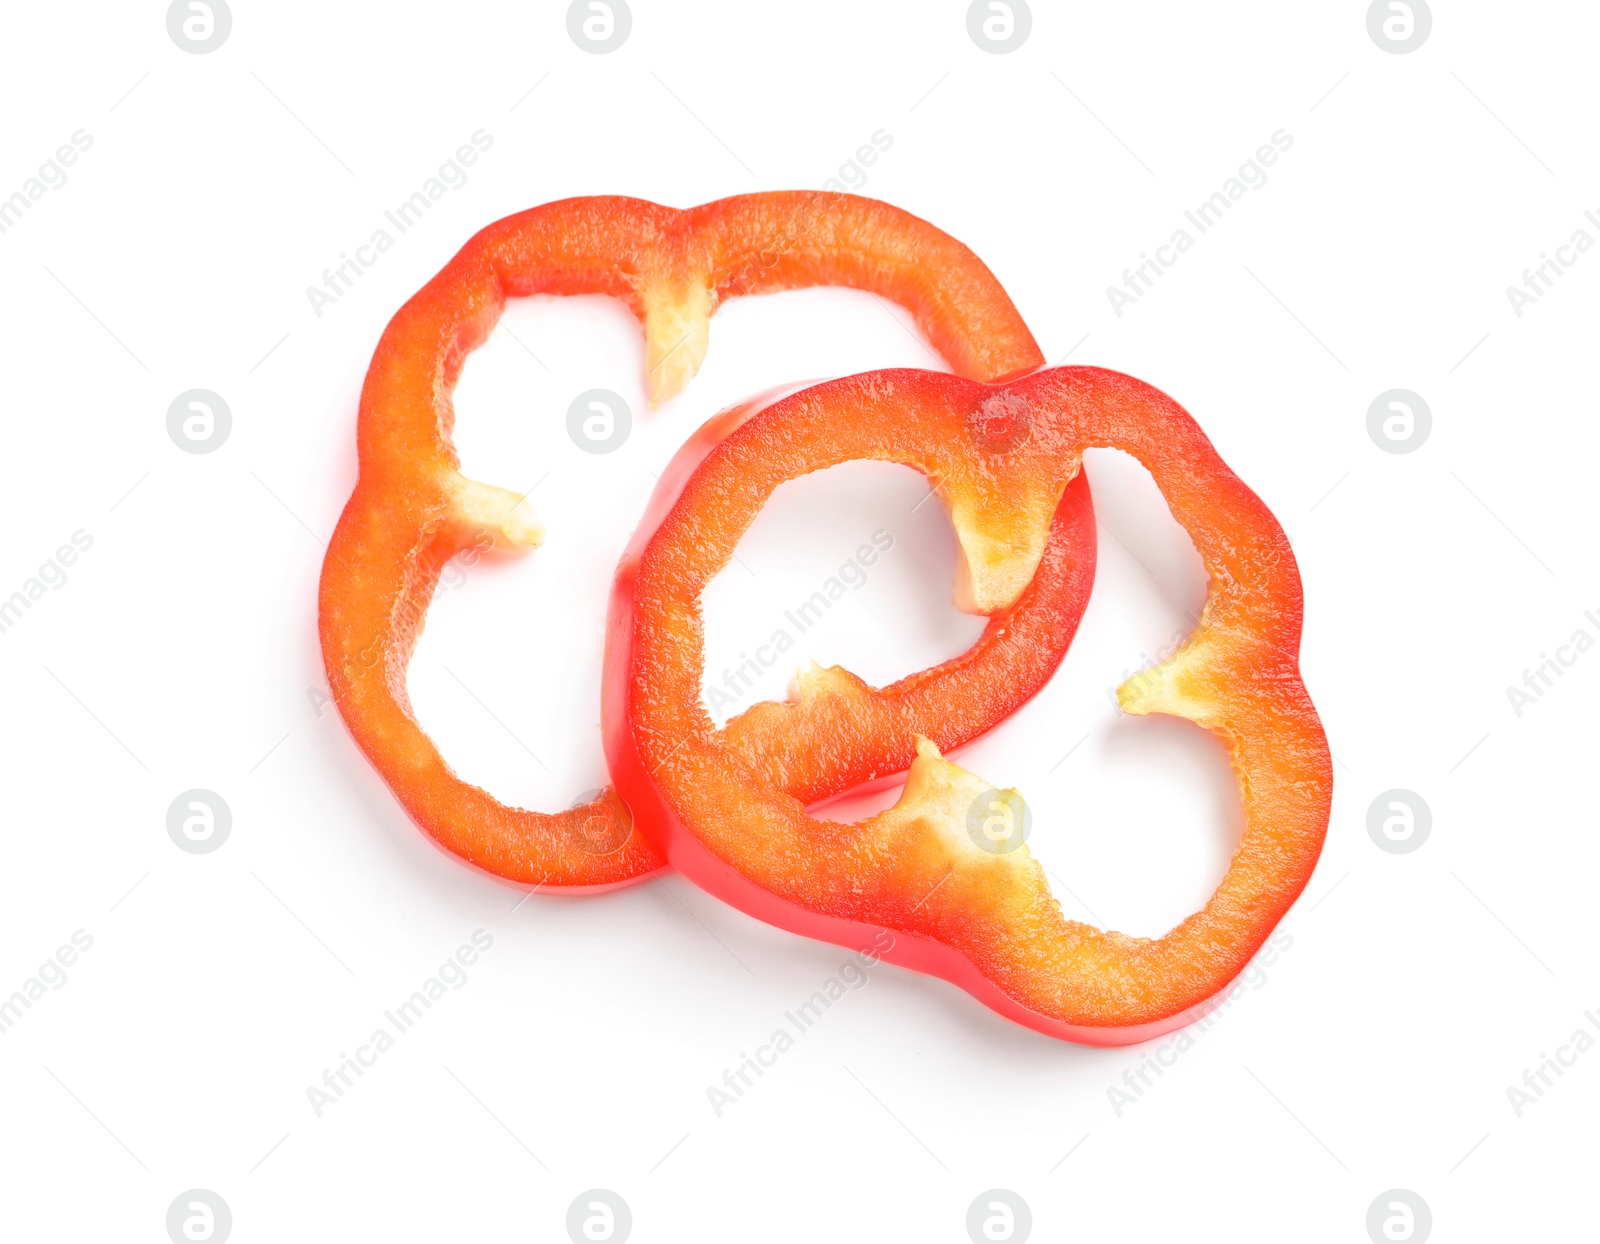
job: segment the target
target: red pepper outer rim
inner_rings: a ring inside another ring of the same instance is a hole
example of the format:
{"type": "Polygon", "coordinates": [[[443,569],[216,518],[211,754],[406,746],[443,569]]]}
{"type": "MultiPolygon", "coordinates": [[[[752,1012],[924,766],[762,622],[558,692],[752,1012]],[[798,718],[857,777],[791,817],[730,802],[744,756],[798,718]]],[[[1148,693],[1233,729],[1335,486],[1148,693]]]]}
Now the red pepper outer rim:
{"type": "MultiPolygon", "coordinates": [[[[765,792],[714,741],[696,730],[677,686],[665,687],[644,673],[666,650],[695,664],[681,676],[695,679],[704,660],[681,634],[657,641],[644,629],[696,614],[680,600],[661,608],[641,579],[649,558],[673,564],[681,597],[693,598],[702,567],[685,565],[682,550],[664,531],[674,523],[698,532],[691,512],[718,488],[713,477],[693,496],[686,480],[661,490],[617,571],[609,616],[603,717],[610,770],[641,831],[659,843],[672,864],[701,887],[766,922],[944,978],[1012,1020],[1049,1035],[1085,1044],[1118,1045],[1147,1040],[1191,1022],[1211,1010],[1302,891],[1319,857],[1331,803],[1331,767],[1326,742],[1297,669],[1302,603],[1298,572],[1283,532],[1264,505],[1231,473],[1182,407],[1140,381],[1096,368],[1065,368],[1036,374],[1003,388],[1032,402],[1036,442],[1075,472],[1088,445],[1111,445],[1141,456],[1134,444],[1148,436],[1085,435],[1065,447],[1052,428],[1052,407],[1084,389],[1091,404],[1097,385],[1116,408],[1108,427],[1132,409],[1172,437],[1178,464],[1211,487],[1210,499],[1234,526],[1190,535],[1207,558],[1212,580],[1201,624],[1172,660],[1129,681],[1120,693],[1125,709],[1190,717],[1227,741],[1251,823],[1213,900],[1160,940],[1101,933],[1103,945],[1129,944],[1135,957],[1200,925],[1229,891],[1219,919],[1243,925],[1243,936],[1218,949],[1203,978],[1169,982],[1176,1004],[1130,1004],[1127,1018],[1075,1022],[1026,1004],[1001,987],[966,953],[929,936],[789,899],[773,889],[806,885],[773,873],[756,879],[707,843],[705,829],[715,820],[725,850],[754,866],[773,846],[773,828],[792,822],[781,796],[765,792]],[[665,785],[691,774],[700,799],[708,788],[742,792],[739,806],[719,806],[709,822],[687,824],[665,785]],[[1243,762],[1266,788],[1290,792],[1276,810],[1290,824],[1280,832],[1256,805],[1243,762]],[[1267,745],[1247,730],[1253,724],[1293,756],[1288,782],[1260,757],[1267,745]],[[1236,906],[1238,878],[1260,870],[1262,859],[1281,864],[1236,906]],[[670,751],[654,740],[667,725],[680,740],[670,751]],[[641,659],[641,633],[647,634],[651,655],[641,659]],[[776,810],[756,814],[763,798],[776,810]]],[[[940,388],[959,390],[973,406],[989,387],[922,372],[890,371],[832,381],[782,402],[767,417],[780,421],[808,402],[847,424],[850,401],[867,408],[875,388],[895,392],[920,422],[930,415],[921,395],[940,388]]],[[[819,826],[843,856],[868,820],[852,826],[819,826]]],[[[1190,526],[1170,492],[1171,479],[1162,487],[1180,522],[1190,526]]],[[[1196,488],[1186,482],[1184,504],[1194,510],[1196,488]]]]}
{"type": "MultiPolygon", "coordinates": [[[[608,618],[603,720],[610,777],[641,830],[658,843],[671,866],[704,890],[749,915],[799,935],[841,946],[953,984],[998,1014],[1026,1027],[1079,1044],[1107,1047],[1127,1045],[1154,1039],[1201,1019],[1225,1000],[1222,991],[1188,1009],[1158,1021],[1118,1027],[1058,1024],[1018,1004],[986,978],[963,953],[928,938],[888,931],[879,925],[821,914],[784,903],[707,847],[669,805],[641,759],[630,735],[624,676],[609,671],[631,669],[633,652],[632,603],[637,587],[637,555],[631,546],[614,578],[608,618]]],[[[663,472],[663,485],[656,490],[656,499],[675,495],[674,483],[663,472]]]]}
{"type": "MultiPolygon", "coordinates": [[[[454,555],[490,535],[498,548],[533,543],[537,536],[513,495],[464,480],[451,440],[453,387],[468,353],[487,338],[508,295],[603,292],[624,298],[646,324],[658,395],[684,381],[698,363],[706,319],[718,298],[818,283],[854,284],[909,305],[930,342],[961,372],[993,378],[1026,372],[1044,362],[1031,335],[989,270],[961,244],[910,214],[871,200],[808,191],[740,196],[680,212],[639,200],[616,198],[567,199],[506,218],[480,231],[392,320],[376,350],[363,390],[358,433],[360,476],[328,547],[319,594],[319,627],[331,692],[354,739],[416,822],[444,849],[494,876],[553,892],[597,893],[643,879],[664,865],[648,842],[631,832],[619,849],[594,855],[573,846],[585,821],[627,831],[628,812],[610,788],[589,804],[552,815],[510,808],[454,774],[413,716],[405,687],[405,669],[442,567],[454,555]]],[[[1084,601],[1065,610],[1074,628],[1084,601]]]]}

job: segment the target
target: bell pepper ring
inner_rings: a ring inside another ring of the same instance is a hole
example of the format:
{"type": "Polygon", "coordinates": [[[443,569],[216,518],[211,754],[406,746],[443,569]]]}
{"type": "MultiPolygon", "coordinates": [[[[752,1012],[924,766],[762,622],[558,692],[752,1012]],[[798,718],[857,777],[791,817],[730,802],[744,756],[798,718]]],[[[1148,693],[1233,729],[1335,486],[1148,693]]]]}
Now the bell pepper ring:
{"type": "MultiPolygon", "coordinates": [[[[631,198],[589,197],[555,202],[505,218],[481,230],[394,316],[379,341],[363,386],[358,421],[359,477],[327,549],[319,590],[319,631],[331,693],[356,742],[416,822],[443,848],[501,878],[556,891],[595,892],[636,881],[664,866],[658,851],[632,830],[628,811],[609,787],[563,812],[545,813],[510,807],[455,775],[415,718],[406,689],[406,669],[444,564],[467,548],[520,551],[541,543],[544,528],[523,495],[464,477],[452,441],[454,388],[468,354],[486,339],[511,295],[603,293],[624,300],[644,324],[649,389],[655,403],[674,396],[701,365],[714,308],[728,297],[827,283],[866,290],[906,306],[931,344],[961,375],[998,380],[1044,363],[1032,336],[992,272],[964,245],[911,214],[870,199],[826,192],[775,192],[741,196],[682,211],[631,198]]],[[[816,799],[911,762],[903,740],[869,734],[882,693],[823,672],[809,696],[778,719],[759,713],[730,733],[751,758],[791,756],[806,748],[792,742],[858,729],[790,766],[795,794],[816,799]]],[[[1091,585],[1094,554],[1093,518],[1086,489],[1055,526],[1060,572],[1035,594],[1050,669],[1065,651],[1091,585]]],[[[964,725],[986,727],[1026,696],[1025,688],[988,693],[964,725]]],[[[958,746],[964,734],[911,714],[903,699],[882,712],[958,746]]]]}
{"type": "Polygon", "coordinates": [[[1303,591],[1286,535],[1266,507],[1226,466],[1193,419],[1169,397],[1134,378],[1097,368],[1069,366],[996,386],[919,370],[888,370],[832,381],[789,395],[729,434],[687,477],[662,484],[615,577],[609,618],[603,720],[611,777],[642,831],[690,880],[761,920],[947,979],[1008,1018],[1054,1037],[1101,1046],[1141,1041],[1183,1025],[1213,1006],[1305,887],[1319,856],[1329,818],[1332,776],[1326,739],[1298,670],[1303,591]],[[1224,876],[1205,907],[1159,938],[1134,937],[1065,919],[1025,841],[1027,813],[1021,799],[952,764],[923,736],[897,804],[852,825],[820,820],[717,736],[699,699],[703,667],[701,593],[778,483],[856,457],[907,463],[936,479],[963,553],[964,592],[978,609],[1004,618],[1042,565],[1051,516],[1086,447],[1122,448],[1148,468],[1210,574],[1201,622],[1170,659],[1127,680],[1117,694],[1125,712],[1187,717],[1225,742],[1242,797],[1246,828],[1224,876]]]}
{"type": "MultiPolygon", "coordinates": [[[[1081,474],[1067,487],[1049,520],[1049,533],[1037,569],[1012,606],[994,614],[974,644],[962,655],[878,689],[838,666],[797,669],[787,702],[762,701],[727,721],[716,736],[745,766],[808,807],[906,772],[916,759],[916,735],[929,734],[947,751],[962,748],[1010,716],[1046,684],[1065,656],[1091,592],[1097,559],[1093,511],[1086,480],[1081,474]]],[[[659,503],[676,494],[736,429],[759,437],[765,411],[783,399],[777,395],[727,410],[709,422],[682,447],[664,471],[640,530],[656,527],[659,503]]],[[[761,446],[760,452],[778,456],[786,452],[781,433],[761,446]]],[[[948,449],[958,455],[963,445],[953,442],[948,449]]]]}

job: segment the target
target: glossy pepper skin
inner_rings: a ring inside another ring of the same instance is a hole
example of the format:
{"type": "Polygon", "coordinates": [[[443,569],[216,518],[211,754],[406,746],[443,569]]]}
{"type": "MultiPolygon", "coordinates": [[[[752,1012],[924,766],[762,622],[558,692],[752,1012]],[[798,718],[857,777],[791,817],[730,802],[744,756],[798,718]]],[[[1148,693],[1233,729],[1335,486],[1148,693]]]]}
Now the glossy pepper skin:
{"type": "MultiPolygon", "coordinates": [[[[627,810],[609,788],[592,803],[550,815],[507,806],[454,774],[415,718],[406,693],[406,667],[444,563],[467,547],[521,550],[540,543],[544,530],[523,496],[463,477],[452,441],[452,393],[467,355],[488,337],[509,296],[602,293],[623,299],[642,320],[653,401],[672,397],[694,373],[705,353],[710,315],[721,300],[737,295],[829,283],[868,290],[908,307],[929,340],[960,374],[991,380],[1037,368],[1043,361],[1033,338],[998,282],[972,251],[924,221],[878,201],[820,191],[744,195],[681,211],[632,198],[598,197],[558,201],[501,220],[481,231],[393,317],[378,344],[363,387],[358,423],[359,478],[329,544],[319,590],[319,631],[332,695],[359,746],[418,824],[442,847],[497,876],[551,890],[597,891],[638,880],[664,865],[655,847],[632,831],[627,810]]],[[[1085,604],[1093,568],[1093,521],[1086,490],[1057,527],[1062,573],[1035,597],[1053,629],[1045,661],[1059,661],[1085,604]]],[[[860,733],[794,769],[794,788],[808,798],[819,798],[910,762],[904,742],[860,733]]],[[[731,732],[750,755],[787,756],[822,735],[873,728],[871,709],[837,710],[841,698],[820,696],[767,727],[754,719],[731,732]],[[763,738],[762,729],[783,729],[787,738],[763,738]]],[[[920,730],[957,742],[937,721],[918,719],[920,730]]],[[[877,694],[857,687],[848,702],[872,704],[877,694]]],[[[1010,693],[986,698],[997,713],[1016,698],[1010,693]]]]}
{"type": "Polygon", "coordinates": [[[1318,859],[1330,812],[1331,770],[1325,737],[1298,670],[1303,593],[1285,534],[1265,506],[1227,467],[1190,416],[1166,395],[1132,378],[1094,367],[1047,370],[1001,386],[911,370],[876,372],[822,384],[780,400],[729,435],[689,478],[664,485],[616,574],[609,623],[603,724],[612,778],[643,832],[695,883],[769,923],[875,954],[951,981],[1012,1020],[1057,1037],[1092,1044],[1122,1044],[1155,1036],[1194,1019],[1243,968],[1305,886],[1318,859]],[[1118,692],[1125,711],[1187,717],[1223,739],[1236,772],[1247,824],[1228,871],[1208,904],[1161,938],[1137,938],[1066,920],[1026,845],[998,854],[980,844],[983,811],[1009,795],[950,763],[924,738],[897,805],[853,825],[819,820],[716,736],[698,698],[704,653],[700,593],[779,482],[838,461],[872,457],[910,464],[937,479],[965,556],[966,596],[1003,619],[1039,564],[1057,500],[1091,445],[1123,448],[1149,469],[1211,575],[1202,621],[1171,659],[1130,679],[1118,692]]]}

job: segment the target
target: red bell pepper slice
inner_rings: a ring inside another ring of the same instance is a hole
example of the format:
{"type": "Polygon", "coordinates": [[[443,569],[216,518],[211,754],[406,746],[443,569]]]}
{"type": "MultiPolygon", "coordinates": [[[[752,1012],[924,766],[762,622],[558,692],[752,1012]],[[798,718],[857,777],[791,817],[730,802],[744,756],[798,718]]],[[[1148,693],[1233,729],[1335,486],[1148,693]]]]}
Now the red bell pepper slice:
{"type": "MultiPolygon", "coordinates": [[[[625,300],[643,322],[652,398],[663,401],[681,389],[704,357],[711,311],[727,297],[818,284],[850,285],[894,300],[911,311],[925,335],[959,374],[993,380],[1035,368],[1044,362],[1031,335],[994,276],[967,247],[906,212],[872,200],[820,192],[747,194],[681,212],[637,199],[602,197],[563,200],[509,217],[483,229],[393,317],[377,347],[363,388],[358,424],[359,478],[329,545],[320,584],[319,630],[331,692],[355,740],[418,824],[442,846],[491,873],[525,884],[596,891],[634,881],[664,866],[658,851],[632,831],[628,811],[609,788],[589,804],[550,814],[509,807],[454,774],[410,711],[405,671],[443,564],[467,546],[520,550],[541,542],[542,529],[523,496],[464,478],[451,439],[453,389],[468,353],[486,340],[508,297],[540,293],[606,293],[625,300]]],[[[1000,719],[1046,677],[1067,647],[1091,585],[1094,550],[1093,520],[1086,490],[1051,529],[1056,569],[1017,610],[1036,631],[1037,649],[1025,657],[988,635],[953,668],[926,677],[970,688],[971,703],[957,722],[924,715],[922,700],[825,675],[798,707],[752,713],[728,730],[734,746],[805,799],[819,798],[911,762],[905,729],[912,726],[953,746],[1000,719]],[[1015,685],[984,686],[982,671],[991,667],[1015,685]]]]}
{"type": "Polygon", "coordinates": [[[779,401],[731,432],[688,476],[664,482],[616,575],[609,622],[603,720],[611,775],[643,833],[697,884],[762,920],[944,977],[1007,1017],[1054,1036],[1096,1045],[1143,1040],[1196,1018],[1248,962],[1307,883],[1318,858],[1330,815],[1331,771],[1326,740],[1297,668],[1303,599],[1297,565],[1279,523],[1223,462],[1190,415],[1164,394],[1129,376],[1072,366],[996,386],[923,371],[883,371],[820,384],[779,401]],[[851,458],[883,459],[912,465],[937,480],[966,558],[967,593],[978,607],[1005,617],[1040,564],[1052,513],[1090,446],[1123,448],[1149,469],[1211,575],[1201,623],[1171,659],[1130,679],[1118,692],[1125,711],[1187,717],[1224,739],[1236,772],[1248,826],[1226,874],[1208,904],[1161,938],[1137,938],[1066,920],[1028,848],[1002,832],[1016,818],[1018,799],[944,760],[925,737],[896,806],[852,825],[820,820],[716,735],[699,698],[704,654],[700,594],[779,482],[851,458]]]}

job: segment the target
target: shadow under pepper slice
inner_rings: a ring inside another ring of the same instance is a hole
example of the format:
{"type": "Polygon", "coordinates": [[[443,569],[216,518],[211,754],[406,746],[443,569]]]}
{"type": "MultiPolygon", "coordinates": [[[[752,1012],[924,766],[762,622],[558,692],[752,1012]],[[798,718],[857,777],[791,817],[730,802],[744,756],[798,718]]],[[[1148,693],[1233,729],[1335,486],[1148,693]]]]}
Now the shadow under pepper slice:
{"type": "Polygon", "coordinates": [[[785,397],[729,435],[686,480],[664,485],[616,574],[609,623],[603,723],[612,778],[643,832],[694,882],[762,920],[944,977],[1012,1020],[1054,1036],[1095,1045],[1149,1039],[1193,1019],[1240,972],[1302,890],[1317,862],[1328,822],[1332,779],[1326,739],[1297,669],[1303,600],[1296,563],[1279,523],[1224,463],[1191,417],[1170,398],[1140,381],[1100,368],[1046,370],[1001,386],[913,370],[883,371],[827,382],[785,397]],[[1159,939],[1133,937],[1065,919],[1019,830],[1020,800],[943,759],[924,737],[897,805],[852,825],[820,820],[714,731],[699,698],[704,642],[700,594],[778,484],[799,474],[858,457],[913,465],[936,480],[964,553],[965,592],[978,608],[1005,617],[1041,562],[1055,505],[1092,445],[1124,449],[1148,468],[1211,575],[1202,620],[1173,657],[1125,682],[1118,700],[1129,713],[1164,713],[1194,720],[1226,743],[1242,796],[1247,828],[1225,875],[1207,905],[1159,939]]]}
{"type": "MultiPolygon", "coordinates": [[[[911,214],[872,200],[820,191],[744,195],[681,211],[633,198],[570,198],[511,216],[482,230],[394,316],[378,344],[363,388],[358,425],[359,478],[328,547],[319,591],[319,628],[330,689],[355,740],[415,820],[441,846],[489,872],[525,884],[594,891],[634,881],[664,865],[654,847],[632,831],[627,809],[609,788],[585,805],[550,814],[510,807],[456,776],[413,716],[405,687],[406,669],[442,566],[465,547],[521,550],[541,542],[544,530],[523,496],[463,477],[452,441],[452,392],[467,355],[488,337],[508,296],[601,293],[623,299],[642,320],[653,401],[669,399],[695,373],[706,350],[710,314],[727,297],[821,284],[852,286],[889,298],[910,310],[929,341],[963,375],[993,380],[1039,367],[1044,362],[1028,329],[994,276],[968,248],[911,214]]],[[[750,756],[787,769],[803,797],[820,798],[911,762],[906,742],[870,733],[886,712],[955,746],[975,727],[987,728],[1032,692],[1027,684],[987,691],[959,730],[879,703],[881,693],[826,673],[802,704],[776,720],[763,712],[729,730],[750,756]]],[[[1093,572],[1094,522],[1086,491],[1053,528],[1058,569],[1019,608],[1041,611],[1040,682],[1061,658],[1084,607],[1093,572]]],[[[948,675],[974,684],[985,667],[987,636],[948,675]]]]}

